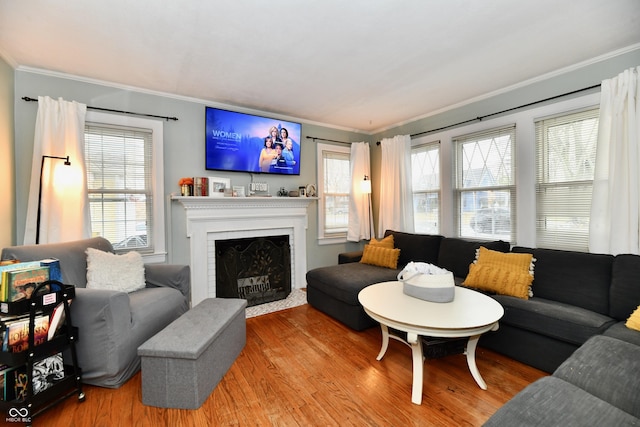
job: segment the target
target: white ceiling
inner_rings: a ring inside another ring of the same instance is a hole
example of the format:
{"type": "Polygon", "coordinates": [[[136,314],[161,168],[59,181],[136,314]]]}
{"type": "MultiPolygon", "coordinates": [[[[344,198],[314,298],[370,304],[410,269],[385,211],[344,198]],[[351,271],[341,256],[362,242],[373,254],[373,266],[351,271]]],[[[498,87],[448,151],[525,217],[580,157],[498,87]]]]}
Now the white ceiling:
{"type": "Polygon", "coordinates": [[[120,0],[98,1],[76,0],[0,0],[0,55],[17,69],[38,69],[169,94],[264,111],[345,128],[373,132],[508,88],[514,85],[640,44],[640,0],[266,0],[120,0]]]}

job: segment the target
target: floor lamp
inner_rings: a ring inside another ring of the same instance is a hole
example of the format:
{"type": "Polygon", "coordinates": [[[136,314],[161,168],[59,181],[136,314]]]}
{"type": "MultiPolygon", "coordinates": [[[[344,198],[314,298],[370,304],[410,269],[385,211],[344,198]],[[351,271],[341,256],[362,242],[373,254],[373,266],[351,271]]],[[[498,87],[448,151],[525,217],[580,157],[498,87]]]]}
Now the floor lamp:
{"type": "Polygon", "coordinates": [[[363,194],[367,194],[367,201],[368,201],[367,205],[368,225],[368,229],[370,234],[370,238],[373,238],[371,231],[372,227],[371,220],[371,207],[370,196],[372,191],[371,182],[368,175],[364,175],[364,179],[361,182],[361,190],[363,194]]]}
{"type": "Polygon", "coordinates": [[[69,166],[71,165],[69,158],[69,156],[64,157],[52,156],[43,155],[42,157],[40,174],[39,187],[38,205],[37,212],[37,217],[36,232],[35,243],[39,244],[40,233],[41,211],[42,188],[43,174],[45,159],[49,158],[50,159],[58,159],[65,160],[64,165],[69,166]]]}

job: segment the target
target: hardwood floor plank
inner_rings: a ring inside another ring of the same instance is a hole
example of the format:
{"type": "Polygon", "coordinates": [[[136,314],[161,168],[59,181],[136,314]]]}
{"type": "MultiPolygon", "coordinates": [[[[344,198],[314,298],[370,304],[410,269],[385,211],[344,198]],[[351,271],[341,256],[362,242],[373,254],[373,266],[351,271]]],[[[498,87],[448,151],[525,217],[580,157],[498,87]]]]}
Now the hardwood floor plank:
{"type": "Polygon", "coordinates": [[[423,405],[411,404],[412,369],[410,348],[392,339],[385,357],[380,361],[375,360],[382,342],[379,328],[356,332],[306,305],[247,320],[247,345],[229,371],[201,407],[196,410],[163,409],[143,405],[141,401],[141,377],[140,372],[118,390],[85,386],[86,400],[83,404],[72,397],[33,420],[33,425],[50,427],[87,426],[305,426],[479,426],[510,398],[530,383],[547,374],[481,347],[477,349],[476,360],[480,371],[488,386],[486,391],[480,389],[471,376],[464,355],[454,355],[425,361],[423,405]]]}

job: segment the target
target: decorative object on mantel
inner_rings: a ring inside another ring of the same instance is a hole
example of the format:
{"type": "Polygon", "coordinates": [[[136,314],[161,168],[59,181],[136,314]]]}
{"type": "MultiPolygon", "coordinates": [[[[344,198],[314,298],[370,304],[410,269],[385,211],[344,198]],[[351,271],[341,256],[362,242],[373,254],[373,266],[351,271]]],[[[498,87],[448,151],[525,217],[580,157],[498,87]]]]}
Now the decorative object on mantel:
{"type": "Polygon", "coordinates": [[[226,178],[216,177],[209,177],[209,197],[224,197],[226,190],[232,191],[231,186],[230,179],[226,178]]]}
{"type": "Polygon", "coordinates": [[[179,180],[179,185],[181,189],[181,195],[184,196],[192,196],[193,194],[193,178],[189,177],[184,177],[179,180]]]}
{"type": "Polygon", "coordinates": [[[283,187],[281,187],[277,194],[280,197],[286,197],[288,195],[288,191],[283,187]]]}
{"type": "Polygon", "coordinates": [[[268,193],[269,191],[269,185],[265,182],[254,182],[252,181],[248,186],[248,196],[272,196],[268,193]]]}
{"type": "Polygon", "coordinates": [[[193,195],[196,196],[208,196],[209,189],[208,178],[206,177],[195,177],[193,178],[194,182],[194,186],[193,195]]]}
{"type": "Polygon", "coordinates": [[[233,186],[233,197],[245,197],[245,187],[243,186],[233,186]]]}
{"type": "Polygon", "coordinates": [[[291,197],[299,197],[299,190],[292,190],[288,192],[288,196],[291,197]]]}
{"type": "Polygon", "coordinates": [[[306,188],[306,196],[309,197],[314,197],[317,195],[317,191],[316,186],[315,184],[308,184],[306,188]]]}

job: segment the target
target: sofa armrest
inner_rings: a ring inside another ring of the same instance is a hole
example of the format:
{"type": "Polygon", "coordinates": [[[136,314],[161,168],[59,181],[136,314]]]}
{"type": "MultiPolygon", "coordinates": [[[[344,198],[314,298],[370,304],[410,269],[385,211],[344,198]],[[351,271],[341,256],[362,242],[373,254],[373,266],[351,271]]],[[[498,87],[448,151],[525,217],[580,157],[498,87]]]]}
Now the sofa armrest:
{"type": "MultiPolygon", "coordinates": [[[[88,325],[96,325],[102,322],[107,322],[107,326],[115,331],[131,328],[131,315],[130,310],[129,297],[127,293],[120,291],[101,289],[89,289],[76,287],[75,292],[76,296],[71,305],[72,324],[83,327],[83,333],[88,325]]],[[[100,329],[104,329],[105,324],[101,324],[100,329]]]]}
{"type": "Polygon", "coordinates": [[[338,263],[340,264],[344,264],[349,263],[358,262],[362,259],[363,251],[352,251],[354,252],[350,252],[340,253],[338,257],[338,263]]]}
{"type": "Polygon", "coordinates": [[[191,290],[190,283],[190,267],[186,265],[168,264],[145,264],[145,278],[147,287],[169,287],[179,290],[183,295],[187,301],[190,301],[190,294],[191,290]]]}
{"type": "Polygon", "coordinates": [[[79,328],[76,348],[77,352],[79,365],[83,370],[83,376],[90,381],[99,381],[104,378],[113,376],[117,369],[115,365],[118,361],[117,355],[123,342],[130,333],[132,326],[132,316],[129,297],[127,293],[119,291],[97,289],[75,288],[76,297],[70,306],[71,318],[73,325],[79,328]]]}

